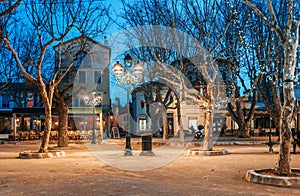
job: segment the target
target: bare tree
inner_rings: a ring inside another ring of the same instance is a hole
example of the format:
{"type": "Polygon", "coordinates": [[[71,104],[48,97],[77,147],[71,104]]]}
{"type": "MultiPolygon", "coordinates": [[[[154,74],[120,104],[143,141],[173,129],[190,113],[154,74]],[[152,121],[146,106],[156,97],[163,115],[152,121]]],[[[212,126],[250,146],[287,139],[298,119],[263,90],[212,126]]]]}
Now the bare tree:
{"type": "Polygon", "coordinates": [[[283,175],[287,175],[291,174],[290,153],[291,140],[292,136],[291,131],[291,123],[294,115],[295,109],[296,103],[295,105],[294,83],[295,65],[296,55],[299,43],[299,27],[300,23],[299,10],[299,1],[290,0],[281,2],[288,6],[287,7],[288,15],[282,23],[279,22],[278,17],[274,9],[272,0],[265,0],[268,8],[268,15],[264,14],[255,4],[247,0],[243,0],[243,2],[253,9],[257,14],[276,34],[278,38],[282,48],[283,52],[283,76],[282,80],[283,86],[283,104],[277,106],[281,108],[280,119],[280,124],[283,126],[280,126],[280,152],[279,152],[275,169],[278,174],[283,175]]]}
{"type": "Polygon", "coordinates": [[[253,57],[253,50],[248,43],[248,41],[245,37],[249,35],[249,28],[251,25],[251,20],[248,19],[251,17],[251,10],[241,2],[228,0],[219,6],[224,18],[231,21],[229,28],[220,45],[220,49],[224,51],[216,58],[216,63],[220,66],[222,75],[226,89],[226,93],[230,101],[227,105],[227,108],[232,120],[234,120],[238,126],[238,130],[234,133],[239,137],[250,137],[250,123],[253,118],[256,104],[257,102],[257,89],[252,89],[252,93],[249,94],[251,88],[260,75],[258,74],[261,70],[257,69],[257,67],[253,57]],[[229,15],[234,14],[234,19],[229,15]],[[249,103],[251,107],[247,107],[249,103]]]}
{"type": "MultiPolygon", "coordinates": [[[[27,80],[31,82],[38,87],[44,104],[45,112],[45,130],[43,139],[40,147],[39,152],[47,152],[52,123],[52,114],[51,110],[53,101],[54,92],[57,87],[76,61],[76,57],[68,66],[64,74],[60,75],[56,72],[47,76],[45,71],[49,61],[48,55],[51,56],[50,46],[63,42],[68,37],[89,32],[94,33],[99,32],[98,25],[102,22],[101,15],[98,15],[103,8],[99,2],[85,1],[50,1],[38,3],[34,1],[29,0],[24,2],[24,10],[27,22],[26,26],[28,30],[34,29],[35,40],[37,40],[39,49],[35,55],[23,62],[22,62],[17,50],[14,47],[12,41],[11,36],[1,31],[1,35],[7,47],[11,52],[16,62],[17,66],[27,80]],[[30,66],[35,73],[30,73],[26,70],[30,66]]],[[[5,32],[7,32],[11,29],[6,29],[5,32]]],[[[21,21],[18,25],[23,25],[21,21]]]]}
{"type": "MultiPolygon", "coordinates": [[[[206,1],[202,3],[193,1],[188,1],[183,1],[184,12],[183,17],[175,20],[180,22],[177,22],[175,27],[181,29],[194,37],[194,40],[198,50],[202,51],[202,57],[193,57],[189,59],[194,62],[207,84],[207,89],[205,94],[197,93],[186,85],[184,80],[180,80],[181,88],[185,94],[185,96],[191,98],[203,108],[205,113],[205,138],[203,148],[203,150],[212,150],[212,139],[210,138],[212,134],[213,116],[217,109],[216,104],[220,101],[216,99],[225,99],[224,95],[222,95],[223,87],[221,75],[219,75],[220,71],[215,62],[218,56],[222,55],[223,51],[220,47],[221,43],[227,32],[233,19],[236,17],[236,14],[231,6],[225,16],[221,9],[218,1],[206,1]]],[[[184,67],[183,61],[181,62],[180,67],[184,67]]],[[[191,55],[193,52],[191,51],[189,55],[191,55]]],[[[186,51],[188,49],[183,47],[186,51]]],[[[185,52],[184,54],[189,54],[185,52]]]]}
{"type": "MultiPolygon", "coordinates": [[[[216,58],[221,51],[218,46],[228,29],[231,21],[223,18],[218,5],[218,1],[206,1],[202,3],[198,3],[193,1],[145,1],[140,4],[131,4],[126,12],[127,20],[131,26],[144,25],[163,25],[171,28],[169,33],[154,27],[152,30],[143,32],[141,29],[137,28],[135,33],[139,38],[140,43],[146,46],[147,52],[160,68],[157,66],[153,68],[154,72],[158,74],[161,79],[166,81],[175,89],[179,90],[178,94],[183,95],[192,99],[204,109],[206,117],[205,130],[206,134],[204,149],[211,150],[212,146],[209,136],[212,129],[212,114],[214,109],[213,104],[214,100],[212,94],[216,89],[220,90],[213,83],[220,79],[217,75],[218,70],[211,67],[209,60],[213,62],[215,56],[216,58]],[[207,92],[204,96],[190,86],[186,84],[187,80],[182,77],[182,71],[184,67],[184,58],[191,58],[202,74],[207,82],[207,92]],[[178,66],[174,69],[165,65],[175,60],[179,60],[178,66]],[[194,40],[187,39],[181,32],[185,32],[194,37],[194,40]],[[195,51],[201,51],[202,56],[200,60],[192,56],[197,55],[195,51]],[[166,59],[161,58],[166,57],[166,53],[170,56],[166,59]],[[169,50],[171,44],[174,50],[169,50]],[[158,49],[163,49],[159,54],[158,49]],[[204,50],[200,45],[205,46],[204,50]],[[215,70],[216,74],[212,74],[215,70]]],[[[235,17],[234,13],[230,13],[230,18],[235,17]]],[[[179,96],[180,100],[183,97],[179,96]]]]}
{"type": "MultiPolygon", "coordinates": [[[[169,8],[173,11],[175,10],[175,7],[167,7],[168,3],[167,1],[152,1],[144,0],[139,2],[133,3],[127,3],[124,1],[122,1],[124,9],[126,10],[124,15],[122,16],[125,20],[126,24],[121,26],[125,29],[129,27],[136,27],[146,25],[158,24],[167,26],[171,25],[173,18],[163,16],[166,14],[170,14],[169,8]]],[[[139,59],[143,62],[149,62],[146,70],[148,78],[146,79],[150,82],[155,81],[153,73],[153,67],[156,63],[149,63],[151,62],[155,62],[157,58],[161,62],[172,62],[172,58],[174,61],[174,52],[167,50],[163,48],[152,46],[148,47],[146,43],[148,41],[145,37],[145,32],[141,32],[137,29],[132,35],[129,31],[129,36],[135,36],[139,37],[139,42],[143,43],[144,47],[140,48],[135,48],[135,46],[129,43],[129,47],[131,52],[139,59]]],[[[166,139],[167,135],[167,112],[161,117],[163,118],[162,123],[163,139],[166,139]]],[[[183,127],[181,125],[181,116],[182,115],[178,115],[178,120],[180,140],[181,143],[184,143],[183,131],[183,127]]],[[[164,40],[158,39],[153,40],[156,43],[152,45],[163,45],[164,40]]],[[[158,101],[162,103],[168,99],[164,99],[164,101],[162,99],[150,99],[153,101],[158,101]]],[[[162,107],[161,111],[165,111],[168,105],[162,104],[163,109],[162,107]]],[[[180,114],[180,107],[177,106],[177,112],[180,114]]],[[[155,37],[155,32],[151,32],[152,36],[149,37],[155,37]]],[[[180,104],[178,101],[178,105],[180,104]]]]}
{"type": "MultiPolygon", "coordinates": [[[[281,45],[277,36],[275,32],[271,30],[265,22],[257,15],[254,12],[250,7],[251,12],[248,16],[250,25],[247,32],[247,38],[248,46],[252,53],[251,55],[253,60],[254,67],[258,69],[263,69],[262,72],[263,74],[261,79],[255,89],[257,89],[259,93],[259,100],[264,102],[266,109],[276,128],[276,132],[279,132],[280,123],[281,105],[281,99],[283,60],[283,54],[281,45]]],[[[285,10],[286,8],[284,4],[277,2],[275,7],[278,7],[280,18],[285,18],[287,13],[285,10]]],[[[267,13],[267,5],[261,3],[256,6],[261,10],[265,10],[267,13]]],[[[272,127],[272,121],[271,122],[269,126],[272,127]]]]}

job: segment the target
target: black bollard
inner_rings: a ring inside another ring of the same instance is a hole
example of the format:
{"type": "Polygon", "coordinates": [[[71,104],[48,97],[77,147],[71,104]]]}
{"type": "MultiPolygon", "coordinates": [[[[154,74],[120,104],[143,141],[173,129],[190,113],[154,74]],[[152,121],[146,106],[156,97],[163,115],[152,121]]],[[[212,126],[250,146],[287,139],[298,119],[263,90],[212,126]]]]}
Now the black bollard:
{"type": "Polygon", "coordinates": [[[126,135],[126,141],[125,152],[124,156],[132,156],[131,141],[130,135],[128,132],[126,135]]]}
{"type": "Polygon", "coordinates": [[[273,147],[274,143],[271,139],[271,131],[269,134],[269,143],[268,141],[269,151],[271,153],[273,153],[273,147]]]}

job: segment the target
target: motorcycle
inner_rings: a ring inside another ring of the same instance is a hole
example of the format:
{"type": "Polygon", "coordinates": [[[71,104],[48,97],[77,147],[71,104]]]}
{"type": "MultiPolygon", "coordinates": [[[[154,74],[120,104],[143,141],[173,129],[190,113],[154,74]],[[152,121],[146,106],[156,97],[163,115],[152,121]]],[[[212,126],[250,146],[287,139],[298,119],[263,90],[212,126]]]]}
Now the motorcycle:
{"type": "Polygon", "coordinates": [[[197,130],[194,134],[194,138],[197,139],[203,138],[204,136],[202,132],[203,132],[204,126],[202,125],[198,125],[198,132],[197,130]]]}

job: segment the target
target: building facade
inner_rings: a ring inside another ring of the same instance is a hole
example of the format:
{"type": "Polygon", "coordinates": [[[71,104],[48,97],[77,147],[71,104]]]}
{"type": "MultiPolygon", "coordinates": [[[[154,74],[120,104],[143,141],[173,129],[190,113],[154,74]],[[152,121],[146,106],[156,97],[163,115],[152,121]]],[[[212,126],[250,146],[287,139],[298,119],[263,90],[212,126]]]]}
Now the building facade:
{"type": "MultiPolygon", "coordinates": [[[[85,36],[81,36],[65,42],[53,47],[55,54],[55,70],[60,77],[67,70],[69,65],[74,61],[75,63],[63,79],[59,87],[61,91],[73,84],[73,90],[69,92],[67,96],[73,98],[69,105],[69,130],[76,130],[81,129],[88,130],[92,129],[92,119],[96,120],[95,125],[96,129],[103,131],[104,122],[103,121],[104,115],[111,111],[110,94],[109,66],[110,60],[110,48],[99,43],[85,36]],[[94,116],[90,106],[87,106],[84,101],[84,98],[91,95],[94,91],[101,96],[101,104],[96,106],[95,110],[96,116],[94,116]],[[83,121],[83,126],[81,126],[81,122],[76,121],[83,121]]],[[[0,132],[8,131],[16,133],[22,131],[43,131],[44,117],[44,109],[42,100],[40,96],[38,88],[34,84],[24,83],[13,83],[0,93],[0,132]]],[[[52,130],[58,130],[58,114],[55,108],[53,108],[53,123],[52,130]]]]}

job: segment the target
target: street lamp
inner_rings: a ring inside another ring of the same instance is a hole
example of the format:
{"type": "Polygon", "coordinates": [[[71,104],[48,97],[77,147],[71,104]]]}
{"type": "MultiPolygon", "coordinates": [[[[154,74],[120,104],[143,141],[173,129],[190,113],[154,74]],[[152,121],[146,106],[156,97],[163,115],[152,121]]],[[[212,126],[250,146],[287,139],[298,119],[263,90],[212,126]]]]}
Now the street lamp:
{"type": "Polygon", "coordinates": [[[92,106],[93,110],[92,125],[93,132],[92,133],[92,144],[96,144],[95,128],[94,124],[95,108],[97,106],[101,103],[102,99],[102,97],[98,95],[97,94],[95,90],[92,93],[92,99],[89,98],[89,96],[85,96],[84,99],[86,105],[91,106],[92,106]]]}
{"type": "Polygon", "coordinates": [[[144,69],[143,65],[138,62],[134,64],[133,68],[132,66],[133,62],[131,57],[128,53],[124,58],[124,62],[125,66],[124,66],[117,61],[114,65],[112,69],[114,73],[114,75],[116,79],[119,84],[124,83],[127,85],[127,105],[128,119],[127,117],[128,129],[126,135],[126,141],[125,152],[124,156],[132,156],[131,148],[130,127],[130,105],[129,107],[130,101],[129,102],[130,96],[130,86],[139,84],[142,80],[143,77],[144,69]]]}

